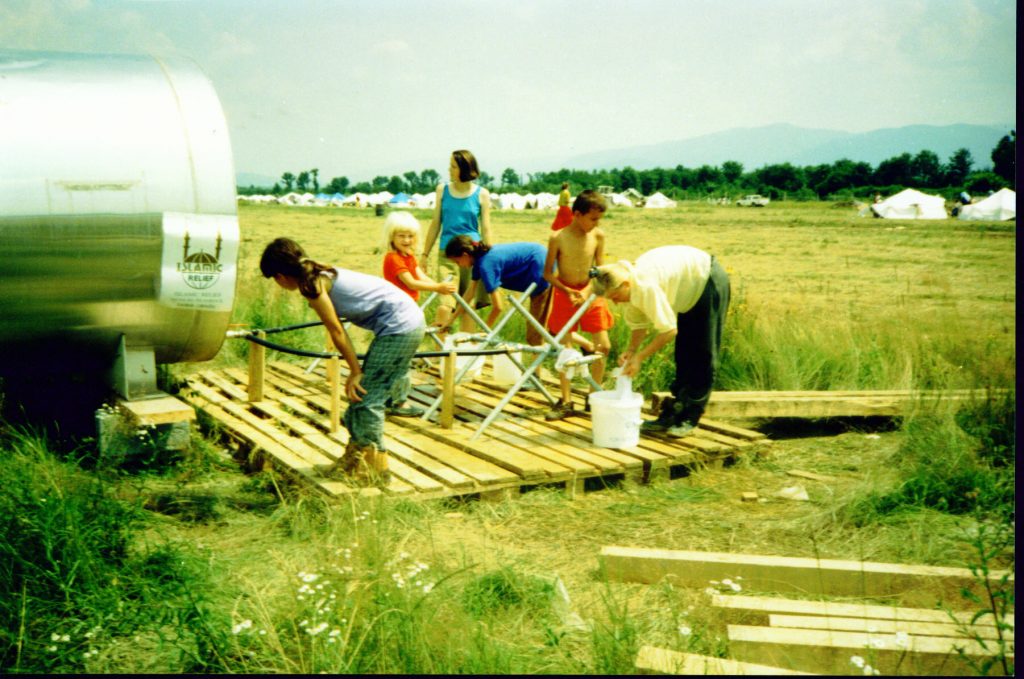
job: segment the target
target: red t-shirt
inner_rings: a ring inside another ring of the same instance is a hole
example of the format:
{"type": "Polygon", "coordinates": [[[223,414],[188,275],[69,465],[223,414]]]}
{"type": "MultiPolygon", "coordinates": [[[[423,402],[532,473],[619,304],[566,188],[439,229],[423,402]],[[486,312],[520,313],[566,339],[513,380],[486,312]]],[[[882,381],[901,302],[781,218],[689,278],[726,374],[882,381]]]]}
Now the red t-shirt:
{"type": "Polygon", "coordinates": [[[413,299],[418,301],[419,295],[419,290],[412,289],[405,285],[399,277],[399,274],[404,271],[409,273],[413,278],[417,278],[417,274],[418,264],[415,255],[411,255],[406,256],[394,251],[390,251],[385,256],[383,264],[383,277],[410,295],[413,299]]]}

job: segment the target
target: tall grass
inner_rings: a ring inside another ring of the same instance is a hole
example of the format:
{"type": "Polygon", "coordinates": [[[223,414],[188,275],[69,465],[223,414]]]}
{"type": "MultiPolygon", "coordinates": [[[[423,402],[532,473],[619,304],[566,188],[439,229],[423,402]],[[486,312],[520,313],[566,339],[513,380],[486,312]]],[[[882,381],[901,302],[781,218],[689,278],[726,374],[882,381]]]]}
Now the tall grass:
{"type": "Polygon", "coordinates": [[[887,463],[896,471],[894,483],[867,489],[840,511],[841,518],[862,526],[870,525],[893,515],[932,510],[960,516],[970,515],[984,522],[1012,525],[1015,518],[1014,494],[1016,473],[1012,461],[1015,453],[1014,430],[1015,393],[1009,392],[982,399],[963,410],[941,405],[919,412],[905,422],[901,446],[887,463]]]}
{"type": "MultiPolygon", "coordinates": [[[[960,327],[953,313],[936,312],[933,324],[947,327],[947,332],[931,335],[907,332],[909,321],[898,309],[872,319],[852,319],[848,311],[839,308],[827,317],[792,308],[776,309],[762,301],[749,301],[738,295],[729,308],[714,389],[750,391],[794,390],[889,390],[1009,387],[1015,382],[1015,352],[1004,337],[978,337],[971,327],[960,327]]],[[[644,394],[669,388],[675,374],[672,343],[643,364],[634,384],[644,394]]],[[[613,360],[628,342],[629,331],[616,310],[617,321],[612,330],[613,360]]]]}
{"type": "Polygon", "coordinates": [[[109,485],[97,476],[83,473],[73,464],[55,459],[46,440],[33,432],[7,431],[0,434],[0,446],[5,452],[0,469],[0,524],[0,667],[5,672],[88,672],[117,667],[151,671],[172,666],[184,671],[216,670],[225,667],[222,652],[223,624],[209,599],[205,565],[187,549],[165,542],[140,544],[137,532],[144,520],[140,510],[113,497],[109,485]],[[138,645],[150,647],[151,655],[131,655],[148,660],[136,665],[109,664],[111,659],[138,645]]]}

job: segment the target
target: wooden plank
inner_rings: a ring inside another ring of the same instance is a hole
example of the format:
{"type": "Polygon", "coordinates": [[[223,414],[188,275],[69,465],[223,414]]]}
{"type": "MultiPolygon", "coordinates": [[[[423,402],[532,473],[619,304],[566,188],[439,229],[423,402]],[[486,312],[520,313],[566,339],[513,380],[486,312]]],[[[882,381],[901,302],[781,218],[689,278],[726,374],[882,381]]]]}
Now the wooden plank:
{"type": "Polygon", "coordinates": [[[455,401],[455,395],[456,353],[452,350],[443,360],[442,400],[440,406],[439,423],[443,428],[450,429],[453,425],[455,401]]]}
{"type": "MultiPolygon", "coordinates": [[[[509,445],[538,460],[551,478],[563,479],[574,474],[587,473],[592,474],[598,467],[581,461],[574,455],[565,451],[576,451],[569,446],[563,446],[558,440],[551,437],[543,438],[516,424],[499,417],[491,423],[482,440],[486,441],[492,438],[498,440],[504,445],[509,445]]],[[[475,431],[476,427],[489,412],[487,408],[469,398],[458,396],[455,402],[458,407],[457,417],[475,431]]],[[[410,400],[426,404],[430,399],[414,389],[410,395],[410,400]]]]}
{"type": "MultiPolygon", "coordinates": [[[[713,417],[836,417],[859,416],[898,416],[904,414],[912,407],[919,404],[930,404],[942,401],[963,401],[984,400],[1006,390],[975,390],[962,389],[943,391],[889,390],[845,391],[821,391],[713,392],[709,401],[706,412],[713,417]]],[[[658,400],[663,401],[665,393],[659,391],[658,400]]]]}
{"type": "Polygon", "coordinates": [[[386,445],[389,445],[391,440],[398,441],[454,468],[480,485],[505,484],[522,481],[520,477],[501,467],[413,430],[398,427],[388,432],[385,438],[386,445]]]}
{"type": "MultiPolygon", "coordinates": [[[[994,626],[973,626],[948,622],[910,622],[854,617],[833,617],[783,614],[769,614],[769,626],[793,628],[859,632],[883,634],[894,634],[898,632],[918,636],[931,636],[958,639],[972,638],[976,635],[984,639],[995,640],[999,639],[999,633],[994,626]]],[[[1004,639],[1013,641],[1014,635],[1012,630],[1006,630],[1003,635],[1004,639]]]]}
{"type": "Polygon", "coordinates": [[[430,477],[436,479],[455,494],[470,492],[476,485],[473,479],[454,468],[442,463],[434,458],[424,454],[395,437],[388,437],[386,443],[389,454],[392,458],[399,459],[408,466],[418,470],[430,477]]]}
{"type": "MultiPolygon", "coordinates": [[[[293,456],[291,463],[279,454],[283,464],[292,465],[295,458],[313,462],[316,467],[322,471],[336,460],[339,446],[330,444],[319,431],[312,428],[300,427],[305,433],[300,434],[301,438],[296,438],[279,430],[268,422],[248,412],[245,406],[229,401],[225,401],[220,404],[223,409],[267,437],[276,441],[293,456]]],[[[412,491],[413,487],[399,478],[397,482],[389,485],[388,490],[394,492],[412,491]]],[[[267,401],[245,404],[254,409],[267,409],[275,411],[267,401]]],[[[212,395],[212,390],[204,385],[192,385],[201,393],[212,395]]]]}
{"type": "MultiPolygon", "coordinates": [[[[592,444],[588,445],[589,439],[585,442],[580,441],[579,437],[574,435],[565,436],[561,432],[546,426],[535,419],[531,419],[524,416],[525,408],[513,401],[506,406],[505,414],[517,417],[519,424],[536,432],[542,432],[563,442],[564,444],[588,451],[592,455],[610,461],[615,464],[621,465],[624,469],[634,469],[642,467],[642,461],[633,456],[612,449],[594,448],[592,444]]],[[[488,413],[499,401],[501,397],[495,397],[485,392],[473,391],[470,395],[476,400],[488,408],[488,413]]],[[[502,421],[500,417],[495,421],[502,421]]]]}
{"type": "MultiPolygon", "coordinates": [[[[565,420],[551,421],[536,419],[532,421],[548,429],[575,439],[575,444],[593,450],[607,450],[593,446],[591,434],[589,428],[584,428],[580,422],[571,422],[574,420],[589,421],[589,417],[585,420],[580,417],[572,417],[565,420]]],[[[640,446],[632,449],[615,449],[618,453],[639,461],[640,464],[654,462],[664,465],[667,455],[652,452],[645,446],[640,446]]],[[[487,388],[474,384],[466,385],[466,390],[474,393],[477,399],[487,403],[492,401],[495,405],[501,400],[490,395],[487,388]]],[[[506,406],[506,411],[513,414],[525,415],[526,407],[513,401],[506,406]]],[[[673,451],[679,454],[683,451],[673,451]]]]}
{"type": "MultiPolygon", "coordinates": [[[[263,391],[264,400],[249,404],[250,408],[254,411],[259,412],[273,419],[301,437],[318,432],[317,428],[300,418],[294,416],[281,408],[275,401],[276,391],[268,387],[268,381],[265,379],[263,391]]],[[[238,396],[246,393],[245,385],[236,385],[229,381],[226,376],[205,373],[204,378],[208,383],[219,388],[232,398],[245,402],[243,398],[238,396]]]]}
{"type": "Polygon", "coordinates": [[[645,645],[639,649],[634,665],[641,674],[709,675],[744,676],[805,675],[809,673],[788,669],[763,665],[676,651],[645,645]]]}
{"type": "MultiPolygon", "coordinates": [[[[944,599],[959,600],[959,592],[963,587],[981,596],[980,588],[969,568],[960,568],[824,559],[604,546],[600,553],[607,577],[624,581],[654,583],[671,574],[677,584],[703,588],[712,580],[741,579],[745,591],[774,592],[794,592],[848,596],[891,598],[909,605],[931,605],[944,599]]],[[[996,582],[1004,573],[994,573],[989,577],[996,582]]]]}
{"type": "Polygon", "coordinates": [[[823,482],[834,482],[838,480],[836,477],[809,472],[801,470],[794,469],[792,470],[787,470],[786,474],[790,476],[823,482]]]}
{"type": "MultiPolygon", "coordinates": [[[[296,456],[322,469],[331,465],[334,461],[318,450],[308,446],[301,440],[277,428],[273,423],[258,416],[249,411],[245,405],[227,400],[219,404],[220,409],[246,424],[266,437],[277,442],[296,456]]],[[[199,394],[204,395],[210,388],[203,385],[192,386],[199,394]]]]}
{"type": "MultiPolygon", "coordinates": [[[[704,453],[714,453],[723,452],[728,448],[745,445],[741,442],[729,438],[726,446],[720,438],[720,434],[703,431],[699,427],[692,435],[683,439],[670,439],[666,437],[642,436],[638,447],[627,451],[634,453],[650,451],[659,453],[663,456],[674,457],[689,451],[698,451],[704,453]]],[[[593,447],[590,425],[590,414],[581,415],[550,423],[546,421],[543,423],[566,433],[570,433],[584,439],[593,447]]],[[[534,392],[519,392],[522,402],[540,407],[547,407],[547,402],[534,392]]],[[[487,385],[472,384],[470,388],[479,393],[492,391],[487,385]]],[[[644,457],[649,463],[653,458],[644,457]]]]}
{"type": "MultiPolygon", "coordinates": [[[[722,609],[730,621],[734,622],[741,618],[747,623],[768,625],[769,615],[773,613],[831,617],[846,617],[898,622],[944,623],[954,621],[964,624],[970,624],[974,614],[967,611],[951,611],[932,609],[865,604],[860,603],[794,599],[740,595],[719,595],[712,595],[712,606],[722,609]]],[[[984,617],[976,625],[995,626],[992,617],[984,617]]],[[[1010,625],[1014,624],[1012,616],[1005,622],[1010,625]]]]}
{"type": "Polygon", "coordinates": [[[150,425],[173,424],[192,421],[196,419],[195,409],[170,394],[158,397],[141,400],[126,400],[118,399],[117,403],[138,425],[150,425]]]}
{"type": "MultiPolygon", "coordinates": [[[[914,675],[966,676],[977,674],[958,654],[957,648],[976,659],[992,658],[996,649],[986,649],[976,642],[939,638],[835,631],[728,625],[729,651],[738,660],[826,674],[848,674],[858,670],[851,662],[852,656],[859,656],[883,675],[907,674],[914,675]]],[[[991,670],[997,673],[1000,669],[997,662],[991,670]]]]}
{"type": "MultiPolygon", "coordinates": [[[[329,431],[329,424],[325,418],[326,413],[312,406],[306,399],[310,393],[308,390],[296,388],[289,382],[285,381],[277,374],[271,372],[267,375],[265,388],[274,400],[319,429],[325,431],[329,431]],[[298,396],[295,392],[301,392],[298,396]]],[[[237,374],[232,374],[232,376],[237,378],[237,374]]]]}
{"type": "Polygon", "coordinates": [[[329,427],[330,432],[336,432],[340,429],[341,395],[340,360],[338,356],[331,356],[327,361],[327,370],[329,398],[329,413],[328,417],[329,427]]]}
{"type": "MultiPolygon", "coordinates": [[[[562,465],[577,473],[590,474],[604,472],[622,472],[623,466],[604,459],[589,455],[577,447],[565,443],[556,437],[536,432],[509,418],[498,417],[490,425],[488,432],[492,430],[502,432],[506,442],[562,465]]],[[[489,414],[490,410],[484,406],[467,398],[457,400],[460,408],[477,416],[476,422],[489,414]]],[[[411,398],[425,404],[430,399],[413,389],[411,398]]]]}
{"type": "MultiPolygon", "coordinates": [[[[253,402],[262,400],[264,395],[263,389],[266,364],[266,350],[264,346],[251,341],[248,348],[249,350],[249,376],[248,383],[249,387],[248,391],[247,400],[253,402]]],[[[266,333],[262,330],[258,330],[254,333],[257,338],[266,339],[266,333]]]]}
{"type": "Polygon", "coordinates": [[[290,395],[301,398],[310,394],[323,388],[321,384],[314,382],[310,376],[304,374],[302,370],[298,368],[298,376],[293,375],[290,369],[295,367],[283,362],[275,362],[268,365],[270,371],[279,378],[279,389],[285,390],[290,395]]]}
{"type": "Polygon", "coordinates": [[[472,433],[462,422],[453,422],[452,429],[442,430],[417,418],[403,418],[395,422],[399,426],[419,432],[439,442],[454,446],[465,452],[498,466],[509,470],[525,480],[537,480],[551,476],[565,476],[570,473],[568,469],[521,450],[492,437],[478,440],[470,440],[472,433]]]}
{"type": "MultiPolygon", "coordinates": [[[[415,490],[420,493],[427,493],[436,494],[446,490],[447,486],[439,481],[421,472],[388,450],[389,456],[389,469],[394,477],[407,485],[411,491],[415,490]]],[[[337,441],[324,434],[318,433],[302,437],[303,441],[334,459],[338,459],[343,448],[337,441]]],[[[388,488],[389,492],[394,484],[389,484],[388,488]]]]}
{"type": "Polygon", "coordinates": [[[278,468],[301,479],[315,488],[331,496],[355,494],[364,495],[374,495],[380,493],[379,489],[365,489],[353,488],[343,482],[324,478],[317,472],[314,464],[294,454],[274,439],[251,427],[245,422],[227,412],[219,405],[207,401],[196,393],[192,399],[196,406],[220,424],[272,459],[278,468]]]}
{"type": "Polygon", "coordinates": [[[740,427],[721,422],[702,416],[699,424],[699,428],[717,432],[728,435],[734,438],[751,442],[769,442],[767,435],[761,432],[740,427]]]}
{"type": "MultiPolygon", "coordinates": [[[[393,427],[388,426],[384,432],[385,447],[391,449],[391,441],[399,441],[405,445],[444,462],[475,482],[482,485],[515,482],[521,480],[504,468],[464,452],[453,446],[403,426],[393,427]]],[[[280,369],[280,374],[293,382],[312,383],[312,380],[297,367],[284,364],[274,364],[274,370],[280,369]]],[[[326,394],[322,393],[309,393],[306,397],[307,402],[316,404],[318,408],[326,410],[326,394]]],[[[421,467],[425,471],[431,471],[421,467]]]]}

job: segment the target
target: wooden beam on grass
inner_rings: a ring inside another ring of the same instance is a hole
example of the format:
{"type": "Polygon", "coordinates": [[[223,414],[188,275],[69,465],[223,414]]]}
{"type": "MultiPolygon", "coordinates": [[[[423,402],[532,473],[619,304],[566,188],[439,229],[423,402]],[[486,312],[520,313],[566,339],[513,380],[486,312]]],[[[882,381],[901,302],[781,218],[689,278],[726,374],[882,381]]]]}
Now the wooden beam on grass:
{"type": "MultiPolygon", "coordinates": [[[[964,588],[983,596],[980,585],[969,569],[960,568],[791,557],[604,546],[599,554],[609,579],[633,582],[655,583],[670,575],[677,584],[704,589],[714,581],[731,580],[744,591],[767,592],[794,592],[823,595],[891,598],[904,604],[929,606],[943,600],[960,600],[959,591],[964,588]]],[[[990,573],[990,580],[997,583],[1005,573],[990,573]]]]}
{"type": "MultiPolygon", "coordinates": [[[[976,627],[987,627],[994,631],[995,623],[991,616],[984,616],[972,623],[975,614],[969,611],[960,611],[877,605],[847,602],[808,600],[753,596],[716,594],[712,596],[712,606],[721,609],[724,616],[729,622],[768,625],[771,614],[784,614],[826,617],[871,619],[876,621],[902,623],[943,623],[972,624],[976,627]]],[[[1012,616],[1004,622],[1012,627],[1014,623],[1012,616]]]]}
{"type": "MultiPolygon", "coordinates": [[[[976,675],[977,671],[961,652],[976,663],[996,657],[997,649],[991,644],[986,648],[974,641],[908,635],[878,634],[821,630],[776,628],[738,625],[728,625],[729,653],[738,660],[825,674],[843,674],[860,673],[862,664],[868,664],[882,675],[920,675],[959,676],[976,675]]],[[[1000,673],[1001,665],[995,662],[991,671],[1000,673]]]]}
{"type": "MultiPolygon", "coordinates": [[[[943,637],[956,640],[972,639],[976,636],[989,640],[999,640],[999,634],[994,626],[973,626],[961,623],[950,622],[912,622],[853,617],[831,617],[781,614],[769,614],[769,626],[779,628],[791,628],[890,634],[902,633],[925,637],[943,637]]],[[[1003,633],[1003,638],[1012,642],[1014,635],[1012,631],[1008,630],[1003,633]]]]}
{"type": "Polygon", "coordinates": [[[650,646],[643,646],[639,649],[635,662],[636,669],[643,674],[704,675],[749,676],[781,675],[806,675],[810,673],[788,669],[682,652],[650,646]]]}
{"type": "MultiPolygon", "coordinates": [[[[713,391],[705,412],[706,417],[785,417],[810,418],[884,416],[902,416],[918,405],[934,405],[944,401],[961,402],[981,401],[991,397],[1005,394],[1007,390],[960,389],[956,390],[881,390],[859,391],[713,391]]],[[[652,396],[652,411],[657,413],[665,399],[672,395],[668,392],[655,392],[652,396]]]]}

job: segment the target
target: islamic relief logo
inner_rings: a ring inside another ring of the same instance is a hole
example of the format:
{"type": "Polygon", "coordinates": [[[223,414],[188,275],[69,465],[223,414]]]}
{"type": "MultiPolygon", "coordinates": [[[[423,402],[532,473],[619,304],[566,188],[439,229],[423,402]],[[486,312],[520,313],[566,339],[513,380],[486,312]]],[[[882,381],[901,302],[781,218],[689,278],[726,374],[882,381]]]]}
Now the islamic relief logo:
{"type": "Polygon", "coordinates": [[[202,250],[191,254],[189,252],[190,237],[187,230],[184,235],[184,244],[182,261],[177,264],[177,269],[186,284],[191,288],[201,290],[210,288],[218,281],[223,271],[223,266],[220,262],[222,239],[219,230],[215,243],[215,251],[212,255],[202,250]]]}

